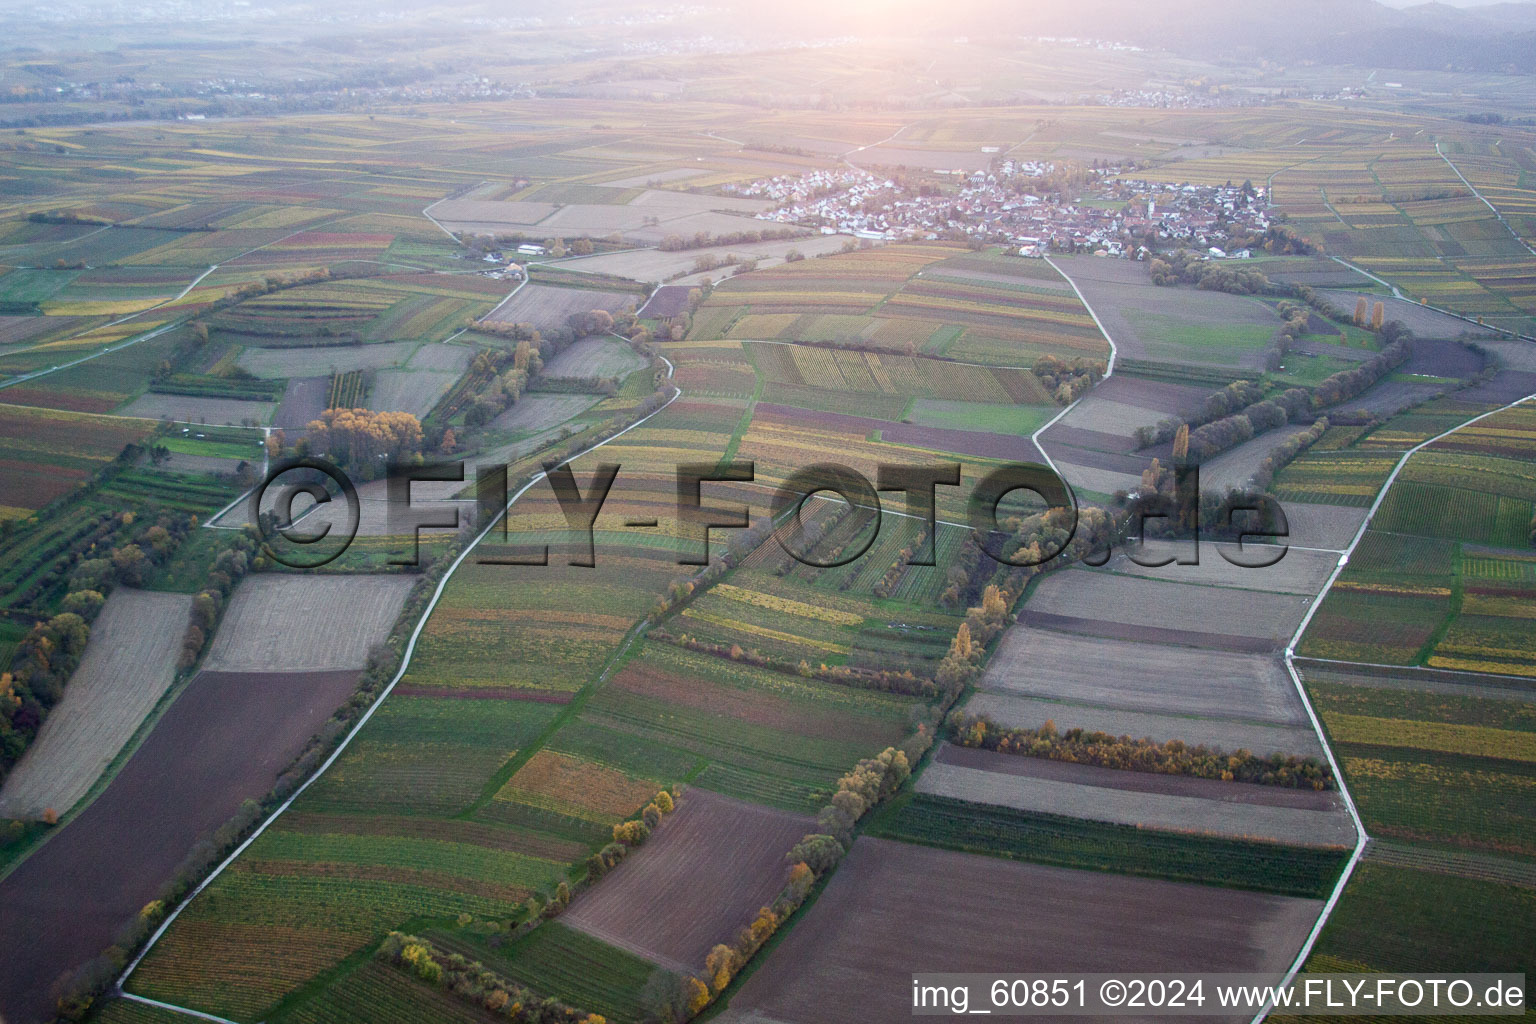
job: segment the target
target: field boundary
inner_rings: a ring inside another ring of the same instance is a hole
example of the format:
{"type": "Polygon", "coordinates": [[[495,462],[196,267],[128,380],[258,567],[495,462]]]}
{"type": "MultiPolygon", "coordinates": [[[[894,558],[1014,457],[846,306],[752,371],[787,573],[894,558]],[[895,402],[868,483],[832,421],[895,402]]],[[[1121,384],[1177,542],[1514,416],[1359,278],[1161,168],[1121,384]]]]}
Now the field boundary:
{"type": "Polygon", "coordinates": [[[1358,273],[1379,284],[1390,289],[1394,298],[1450,316],[1484,330],[1489,330],[1516,340],[1536,342],[1536,337],[1521,334],[1511,329],[1488,323],[1479,323],[1476,319],[1427,302],[1415,303],[1394,284],[1365,269],[1338,256],[1328,256],[1336,263],[1358,273]]]}
{"type": "Polygon", "coordinates": [[[1440,141],[1434,143],[1436,152],[1474,196],[1488,208],[1516,241],[1532,255],[1536,257],[1536,251],[1514,229],[1506,220],[1502,212],[1489,201],[1462,173],[1450,158],[1442,151],[1440,141]]]}
{"type": "MultiPolygon", "coordinates": [[[[1110,353],[1102,380],[1107,380],[1112,376],[1118,353],[1118,348],[1102,322],[1072,278],[1055,263],[1049,256],[1044,256],[1045,262],[1053,268],[1072,288],[1078,299],[1087,311],[1109,346],[1110,353]]],[[[1095,389],[1089,388],[1083,395],[1064,408],[1031,435],[1031,440],[1034,446],[1046,460],[1051,469],[1057,476],[1061,475],[1056,465],[1040,442],[1041,435],[1060,420],[1095,389]]]]}
{"type": "MultiPolygon", "coordinates": [[[[189,313],[173,319],[161,325],[102,348],[95,352],[70,362],[10,378],[0,383],[2,389],[58,372],[157,337],[195,318],[197,314],[189,313]]],[[[86,329],[58,340],[67,341],[93,330],[118,325],[179,301],[192,291],[200,282],[222,266],[306,232],[310,228],[302,228],[283,237],[248,250],[209,266],[192,280],[178,295],[95,328],[86,329]]],[[[15,350],[21,352],[36,350],[41,345],[15,350]]]]}
{"type": "MultiPolygon", "coordinates": [[[[1536,399],[1535,393],[1474,417],[1416,445],[1402,455],[1383,484],[1349,545],[1340,556],[1337,564],[1319,593],[1311,603],[1284,651],[1285,665],[1324,751],[1357,832],[1357,842],[1318,918],[1293,962],[1280,982],[1280,987],[1288,985],[1300,971],[1343,893],[1370,840],[1337,760],[1295,665],[1295,648],[1332,587],[1347,565],[1351,555],[1361,541],[1399,474],[1415,453],[1482,420],[1536,399]]],[[[1275,1007],[1270,999],[1252,1019],[1252,1024],[1260,1024],[1275,1007]]]]}
{"type": "MultiPolygon", "coordinates": [[[[395,675],[322,764],[190,892],[165,919],[118,977],[113,989],[114,994],[138,1002],[224,1024],[238,1023],[205,1012],[153,1000],[126,992],[123,986],[183,910],[215,880],[291,806],[340,757],[409,670],[417,643],[438,602],[457,569],[497,524],[501,516],[492,519],[455,559],[443,575],[410,635],[401,663],[395,675]]],[[[683,394],[674,383],[672,396],[664,404],[612,436],[568,457],[558,465],[564,465],[636,429],[666,409],[683,394]]],[[[546,471],[540,470],[510,497],[503,509],[503,516],[530,489],[547,476],[546,471]]],[[[669,381],[675,375],[675,365],[664,356],[657,356],[667,364],[669,381]]]]}

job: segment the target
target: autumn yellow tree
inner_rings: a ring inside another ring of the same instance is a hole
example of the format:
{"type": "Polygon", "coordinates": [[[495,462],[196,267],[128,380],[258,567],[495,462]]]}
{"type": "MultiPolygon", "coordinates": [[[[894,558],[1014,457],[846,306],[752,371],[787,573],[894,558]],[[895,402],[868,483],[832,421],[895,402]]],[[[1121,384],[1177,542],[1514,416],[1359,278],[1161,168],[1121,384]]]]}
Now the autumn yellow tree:
{"type": "Polygon", "coordinates": [[[1371,320],[1371,326],[1373,330],[1380,331],[1384,324],[1385,309],[1383,301],[1376,301],[1373,308],[1371,320]]]}
{"type": "Polygon", "coordinates": [[[1353,322],[1358,326],[1364,326],[1367,320],[1368,300],[1363,296],[1358,298],[1353,318],[1353,322]]]}
{"type": "Polygon", "coordinates": [[[311,451],[327,455],[344,465],[368,471],[379,471],[387,461],[404,462],[419,454],[422,446],[422,428],[416,416],[402,412],[377,412],[365,409],[329,409],[308,425],[308,443],[311,451]]]}
{"type": "Polygon", "coordinates": [[[975,657],[975,648],[968,623],[962,622],[952,642],[949,655],[961,660],[970,661],[975,657]]]}
{"type": "Polygon", "coordinates": [[[1186,423],[1180,426],[1175,436],[1173,443],[1172,455],[1175,463],[1182,463],[1188,458],[1190,426],[1186,423]]]}
{"type": "Polygon", "coordinates": [[[739,966],[739,958],[735,950],[724,944],[716,944],[706,957],[705,966],[711,989],[717,995],[727,987],[739,966]]]}
{"type": "Polygon", "coordinates": [[[704,1009],[710,1002],[711,994],[708,986],[698,978],[690,976],[687,980],[688,988],[688,1012],[691,1017],[704,1009]]]}

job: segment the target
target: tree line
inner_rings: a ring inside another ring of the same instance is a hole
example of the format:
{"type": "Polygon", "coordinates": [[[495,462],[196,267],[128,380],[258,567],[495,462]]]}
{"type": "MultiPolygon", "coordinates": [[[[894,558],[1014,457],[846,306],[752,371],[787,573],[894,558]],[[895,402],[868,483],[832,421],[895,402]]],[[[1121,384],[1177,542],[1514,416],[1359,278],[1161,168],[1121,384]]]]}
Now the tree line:
{"type": "Polygon", "coordinates": [[[1103,360],[1082,357],[1069,361],[1048,353],[1039,357],[1031,367],[1031,372],[1059,405],[1069,405],[1091,388],[1102,378],[1107,369],[1107,363],[1103,360]]]}
{"type": "Polygon", "coordinates": [[[553,997],[544,997],[460,954],[441,951],[427,939],[392,930],[376,952],[378,959],[403,970],[432,987],[441,989],[500,1018],[516,1024],[607,1024],[605,1016],[576,1009],[553,997]]]}
{"type": "Polygon", "coordinates": [[[875,807],[895,794],[911,775],[911,763],[931,746],[931,735],[920,728],[901,748],[889,747],[875,757],[863,759],[839,780],[829,801],[818,814],[818,832],[806,834],[785,856],[790,865],[787,882],[769,905],[761,907],[730,941],[715,945],[706,956],[701,973],[653,975],[641,997],[648,1019],[663,1024],[682,1024],[707,1008],[804,902],[817,881],[834,868],[851,847],[856,823],[875,807]]]}
{"type": "Polygon", "coordinates": [[[1267,276],[1255,268],[1243,266],[1223,261],[1214,261],[1205,256],[1180,249],[1174,252],[1155,257],[1149,263],[1149,274],[1153,284],[1158,286],[1191,285],[1200,289],[1243,295],[1265,294],[1272,286],[1267,276]]]}
{"type": "Polygon", "coordinates": [[[1329,766],[1315,758],[1275,753],[1263,758],[1241,748],[1230,753],[1202,745],[1189,745],[1180,740],[1158,741],[1077,728],[1061,732],[1051,719],[1034,729],[1003,727],[986,716],[957,711],[950,716],[946,726],[949,739],[959,746],[1063,762],[1132,771],[1322,791],[1338,788],[1329,766]]]}
{"type": "Polygon", "coordinates": [[[765,241],[782,240],[803,236],[806,232],[802,229],[793,227],[777,228],[772,227],[714,234],[707,231],[699,231],[689,237],[675,233],[666,235],[658,244],[659,249],[666,252],[674,252],[707,247],[751,244],[765,241]]]}
{"type": "Polygon", "coordinates": [[[49,588],[56,586],[59,574],[69,574],[56,613],[35,623],[16,646],[8,672],[0,673],[0,784],[35,738],[49,712],[63,696],[65,686],[84,653],[90,637],[91,625],[116,585],[143,586],[156,569],[167,562],[198,520],[190,513],[150,508],[103,514],[92,528],[83,532],[54,557],[58,566],[47,578],[49,588]]]}

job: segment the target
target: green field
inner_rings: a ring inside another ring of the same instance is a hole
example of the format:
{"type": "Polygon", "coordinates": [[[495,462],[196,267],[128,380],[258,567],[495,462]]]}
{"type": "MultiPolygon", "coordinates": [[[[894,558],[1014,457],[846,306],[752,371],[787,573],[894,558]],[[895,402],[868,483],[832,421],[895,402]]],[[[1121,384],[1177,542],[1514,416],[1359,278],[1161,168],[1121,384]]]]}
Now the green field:
{"type": "Polygon", "coordinates": [[[656,967],[647,961],[556,922],[536,928],[525,937],[494,949],[483,942],[468,941],[455,933],[433,933],[430,937],[445,950],[461,952],[499,973],[540,993],[551,994],[583,1010],[600,1013],[616,1024],[630,1024],[643,1016],[639,993],[656,967]]]}
{"type": "Polygon", "coordinates": [[[1031,434],[1060,411],[1054,406],[1027,406],[920,398],[912,401],[903,418],[913,423],[925,426],[1021,435],[1031,434]]]}
{"type": "Polygon", "coordinates": [[[1318,898],[1329,892],[1346,856],[1343,851],[1305,850],[1268,843],[1189,836],[1052,815],[1034,814],[921,794],[898,797],[866,829],[871,835],[1058,866],[1137,875],[1318,898]]]}
{"type": "Polygon", "coordinates": [[[1528,974],[1536,968],[1536,893],[1529,889],[1366,862],[1360,865],[1307,963],[1308,971],[1453,972],[1523,971],[1528,974]]]}

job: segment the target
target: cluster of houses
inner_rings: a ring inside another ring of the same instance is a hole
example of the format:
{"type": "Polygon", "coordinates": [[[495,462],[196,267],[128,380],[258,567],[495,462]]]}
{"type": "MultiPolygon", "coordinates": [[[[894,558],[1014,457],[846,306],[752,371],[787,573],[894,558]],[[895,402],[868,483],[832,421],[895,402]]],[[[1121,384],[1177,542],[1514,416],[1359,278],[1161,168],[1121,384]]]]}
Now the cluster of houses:
{"type": "Polygon", "coordinates": [[[1050,162],[1001,160],[992,172],[974,172],[962,178],[958,189],[915,191],[868,172],[845,169],[815,171],[801,176],[771,178],[732,188],[738,194],[769,198],[781,204],[757,216],[762,219],[879,240],[966,238],[1015,246],[1020,255],[1041,256],[1050,251],[1086,251],[1114,257],[1145,258],[1147,240],[1196,247],[1218,257],[1245,255],[1244,249],[1228,253],[1222,245],[1232,238],[1261,234],[1270,226],[1264,190],[1245,183],[1241,186],[1170,185],[1120,177],[1124,169],[1106,165],[1072,177],[1050,162]]]}
{"type": "Polygon", "coordinates": [[[1165,109],[1207,109],[1240,106],[1263,106],[1270,102],[1269,97],[1263,95],[1223,91],[1214,93],[1159,89],[1117,89],[1094,97],[1091,101],[1102,106],[1165,109]]]}
{"type": "MultiPolygon", "coordinates": [[[[490,269],[482,270],[479,275],[492,279],[520,281],[525,278],[527,272],[525,267],[517,262],[517,257],[525,260],[547,256],[548,250],[544,245],[526,243],[517,246],[514,251],[490,250],[479,257],[482,262],[493,265],[490,269]]],[[[472,253],[458,254],[458,258],[474,258],[472,253]]]]}

